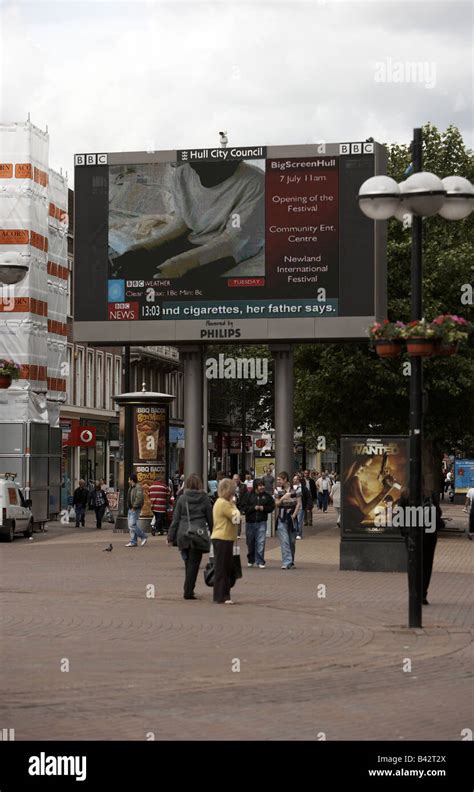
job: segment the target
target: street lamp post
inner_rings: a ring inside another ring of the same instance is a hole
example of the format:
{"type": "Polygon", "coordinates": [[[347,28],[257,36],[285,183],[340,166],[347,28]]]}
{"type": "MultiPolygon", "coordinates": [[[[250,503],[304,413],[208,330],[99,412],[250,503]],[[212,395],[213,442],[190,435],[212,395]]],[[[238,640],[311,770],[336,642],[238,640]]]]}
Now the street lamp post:
{"type": "MultiPolygon", "coordinates": [[[[441,180],[433,174],[422,171],[422,129],[418,128],[413,131],[413,174],[399,185],[391,178],[384,176],[373,177],[362,184],[359,193],[359,205],[365,215],[374,220],[384,220],[393,216],[402,221],[407,213],[412,213],[411,282],[411,320],[421,320],[423,311],[422,292],[422,217],[438,214],[449,220],[463,219],[472,212],[474,191],[469,181],[460,176],[452,176],[441,180]]],[[[423,370],[422,357],[413,356],[411,361],[409,434],[410,440],[410,464],[409,477],[410,505],[420,507],[423,501],[422,454],[423,424],[423,370]]],[[[422,627],[423,569],[423,526],[410,526],[408,545],[409,627],[422,627]]]]}
{"type": "MultiPolygon", "coordinates": [[[[409,392],[410,415],[409,432],[410,467],[409,471],[410,491],[410,505],[418,507],[422,505],[423,497],[422,472],[423,406],[423,358],[414,356],[411,361],[409,392]]],[[[422,627],[423,561],[423,552],[422,529],[411,521],[408,539],[408,576],[409,598],[409,627],[422,627]]],[[[414,215],[412,219],[411,272],[411,320],[421,320],[423,312],[422,289],[422,216],[414,215]]],[[[413,169],[416,174],[422,171],[422,129],[414,129],[413,148],[413,169]]]]}

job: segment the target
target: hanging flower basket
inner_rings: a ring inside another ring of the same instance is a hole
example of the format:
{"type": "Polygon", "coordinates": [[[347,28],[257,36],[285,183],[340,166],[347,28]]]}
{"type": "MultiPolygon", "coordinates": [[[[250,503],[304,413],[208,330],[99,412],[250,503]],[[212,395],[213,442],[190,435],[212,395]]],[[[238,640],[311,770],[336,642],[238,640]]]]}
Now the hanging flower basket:
{"type": "Polygon", "coordinates": [[[436,317],[432,322],[432,326],[435,328],[438,337],[435,352],[437,355],[446,356],[455,355],[458,351],[460,342],[466,340],[472,328],[468,321],[463,318],[456,315],[447,314],[436,317]]]}
{"type": "Polygon", "coordinates": [[[381,322],[375,322],[369,329],[369,334],[378,356],[386,358],[392,358],[400,356],[402,349],[403,341],[401,334],[404,327],[402,322],[392,323],[385,319],[381,322]]]}
{"type": "Polygon", "coordinates": [[[435,346],[435,354],[441,356],[451,356],[457,354],[459,347],[459,341],[455,342],[445,342],[441,339],[438,339],[435,346]]]}
{"type": "Polygon", "coordinates": [[[436,342],[434,338],[417,337],[406,338],[407,349],[408,355],[423,357],[428,357],[435,354],[436,342]]]}
{"type": "Polygon", "coordinates": [[[382,338],[374,341],[374,345],[378,356],[386,358],[392,358],[400,356],[402,351],[403,345],[401,340],[382,338]]]}
{"type": "Polygon", "coordinates": [[[18,379],[20,372],[20,366],[13,361],[8,359],[0,359],[0,388],[3,389],[9,388],[13,379],[18,379]]]}

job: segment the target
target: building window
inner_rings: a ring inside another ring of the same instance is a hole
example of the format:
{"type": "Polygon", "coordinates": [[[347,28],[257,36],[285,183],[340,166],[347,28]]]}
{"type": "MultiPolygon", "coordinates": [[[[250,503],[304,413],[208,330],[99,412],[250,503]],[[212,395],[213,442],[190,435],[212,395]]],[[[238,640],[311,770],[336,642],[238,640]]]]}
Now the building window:
{"type": "MultiPolygon", "coordinates": [[[[116,395],[120,394],[122,391],[122,359],[116,355],[115,359],[114,382],[114,387],[113,394],[116,395]]],[[[115,410],[117,405],[114,405],[115,410]]]]}
{"type": "Polygon", "coordinates": [[[84,347],[76,347],[75,356],[76,360],[75,371],[75,403],[78,407],[83,405],[84,385],[84,347]]]}
{"type": "Polygon", "coordinates": [[[96,405],[98,409],[103,409],[104,405],[103,397],[104,391],[104,353],[98,351],[96,354],[96,405]]]}
{"type": "Polygon", "coordinates": [[[114,404],[111,398],[111,394],[113,389],[113,358],[111,354],[106,354],[106,364],[105,387],[105,406],[107,410],[114,410],[114,404]]]}
{"type": "Polygon", "coordinates": [[[73,346],[70,344],[67,345],[66,370],[65,374],[66,378],[66,404],[73,404],[73,372],[74,368],[73,361],[73,346]]]}
{"type": "Polygon", "coordinates": [[[86,383],[86,407],[93,407],[94,379],[94,349],[87,349],[87,360],[86,383]]]}

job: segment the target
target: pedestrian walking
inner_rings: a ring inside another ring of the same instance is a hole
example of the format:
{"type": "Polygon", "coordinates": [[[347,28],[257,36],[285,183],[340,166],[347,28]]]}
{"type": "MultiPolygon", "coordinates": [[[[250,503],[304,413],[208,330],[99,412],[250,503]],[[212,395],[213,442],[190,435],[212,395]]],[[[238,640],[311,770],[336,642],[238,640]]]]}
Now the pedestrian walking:
{"type": "Polygon", "coordinates": [[[282,569],[287,570],[295,567],[296,522],[298,514],[302,507],[301,497],[298,497],[289,482],[289,476],[287,472],[283,471],[277,477],[277,486],[274,493],[275,504],[277,511],[277,534],[280,541],[282,560],[282,569]]]}
{"type": "Polygon", "coordinates": [[[137,547],[137,538],[141,538],[141,547],[147,543],[147,537],[145,533],[138,523],[140,513],[144,503],[144,494],[142,486],[138,482],[137,474],[134,473],[129,476],[129,488],[127,493],[128,515],[128,526],[130,534],[130,540],[126,547],[137,547]]]}
{"type": "Polygon", "coordinates": [[[265,487],[265,491],[272,496],[275,488],[275,479],[269,467],[265,466],[264,469],[264,474],[261,478],[265,487]]]}
{"type": "Polygon", "coordinates": [[[266,492],[264,482],[260,479],[254,480],[254,488],[253,492],[249,494],[244,503],[244,511],[246,522],[246,536],[248,552],[247,557],[249,567],[257,567],[263,570],[266,565],[264,556],[268,515],[273,512],[275,505],[273,497],[266,492]]]}
{"type": "Polygon", "coordinates": [[[154,515],[154,526],[152,529],[152,535],[156,534],[161,535],[168,531],[167,512],[167,508],[171,492],[170,487],[165,484],[164,479],[164,473],[158,473],[156,480],[149,486],[149,495],[151,507],[154,515]]]}
{"type": "Polygon", "coordinates": [[[102,488],[100,481],[98,479],[95,483],[95,488],[90,495],[89,503],[94,510],[96,517],[96,529],[102,529],[102,521],[106,509],[109,505],[106,493],[102,488]]]}
{"type": "Polygon", "coordinates": [[[210,535],[213,525],[213,518],[211,502],[209,497],[203,489],[202,482],[199,476],[194,473],[186,478],[184,490],[176,505],[168,534],[168,545],[178,546],[185,565],[184,599],[191,600],[197,599],[194,593],[196,581],[204,551],[193,545],[192,540],[187,534],[189,527],[205,528],[210,535]]]}
{"type": "Polygon", "coordinates": [[[86,487],[86,483],[84,479],[79,479],[79,485],[75,490],[73,496],[73,504],[76,516],[75,527],[78,528],[80,523],[83,528],[85,525],[85,514],[89,499],[90,494],[88,489],[86,487]]]}
{"type": "Polygon", "coordinates": [[[328,507],[329,497],[331,490],[331,483],[329,478],[326,472],[323,472],[316,482],[318,502],[318,508],[324,512],[326,512],[328,507]]]}
{"type": "Polygon", "coordinates": [[[246,494],[248,493],[252,493],[254,488],[253,485],[253,480],[252,475],[248,470],[245,474],[245,479],[243,483],[243,485],[246,490],[246,494]]]}
{"type": "Polygon", "coordinates": [[[468,529],[467,536],[472,542],[474,534],[474,487],[470,487],[466,494],[466,509],[468,510],[469,518],[468,529]]]}
{"type": "Polygon", "coordinates": [[[309,496],[309,491],[303,482],[303,478],[301,474],[295,474],[293,478],[293,490],[296,494],[297,498],[300,498],[302,506],[295,519],[296,531],[296,540],[301,540],[303,537],[303,523],[305,511],[310,495],[309,496]]]}
{"type": "Polygon", "coordinates": [[[234,604],[231,598],[230,590],[233,584],[232,574],[233,564],[233,547],[236,540],[241,519],[241,515],[234,501],[236,484],[234,480],[226,478],[219,483],[217,500],[213,508],[213,530],[211,538],[214,550],[214,591],[213,598],[216,603],[234,604]]]}
{"type": "MultiPolygon", "coordinates": [[[[439,500],[434,493],[428,494],[424,490],[423,501],[424,512],[429,508],[435,506],[435,524],[427,526],[423,524],[422,531],[422,585],[423,589],[422,600],[423,605],[429,605],[427,597],[432,574],[435,550],[437,545],[438,531],[445,527],[445,522],[442,517],[442,511],[439,504],[439,500]]],[[[408,489],[404,489],[398,503],[397,510],[404,510],[410,505],[410,497],[408,489]]],[[[409,535],[409,531],[406,527],[407,521],[403,520],[402,534],[404,535],[405,541],[408,549],[409,535]]]]}
{"type": "Polygon", "coordinates": [[[304,526],[312,526],[313,522],[313,510],[317,497],[317,492],[315,480],[311,476],[309,470],[304,470],[304,480],[303,482],[309,490],[309,496],[310,496],[304,509],[304,526]]]}
{"type": "Polygon", "coordinates": [[[341,487],[339,477],[335,474],[333,486],[331,492],[331,500],[337,515],[337,526],[340,526],[341,499],[341,487]]]}

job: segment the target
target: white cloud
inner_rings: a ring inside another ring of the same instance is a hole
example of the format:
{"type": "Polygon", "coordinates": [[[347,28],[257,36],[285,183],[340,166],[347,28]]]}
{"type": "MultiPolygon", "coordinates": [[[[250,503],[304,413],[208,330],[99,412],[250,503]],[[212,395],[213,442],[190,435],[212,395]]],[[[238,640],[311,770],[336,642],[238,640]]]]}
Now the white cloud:
{"type": "Polygon", "coordinates": [[[371,135],[382,141],[408,142],[413,127],[429,121],[444,129],[450,122],[458,125],[469,143],[473,125],[469,110],[473,79],[469,67],[471,46],[470,4],[456,1],[391,3],[318,1],[213,3],[191,2],[63,2],[5,3],[2,12],[2,65],[1,88],[2,121],[22,121],[30,111],[32,121],[40,127],[49,126],[51,163],[72,173],[74,152],[197,147],[218,143],[217,129],[226,128],[231,144],[281,144],[328,140],[359,140],[371,135]],[[376,63],[433,63],[437,81],[430,89],[421,83],[376,82],[376,63]]]}

